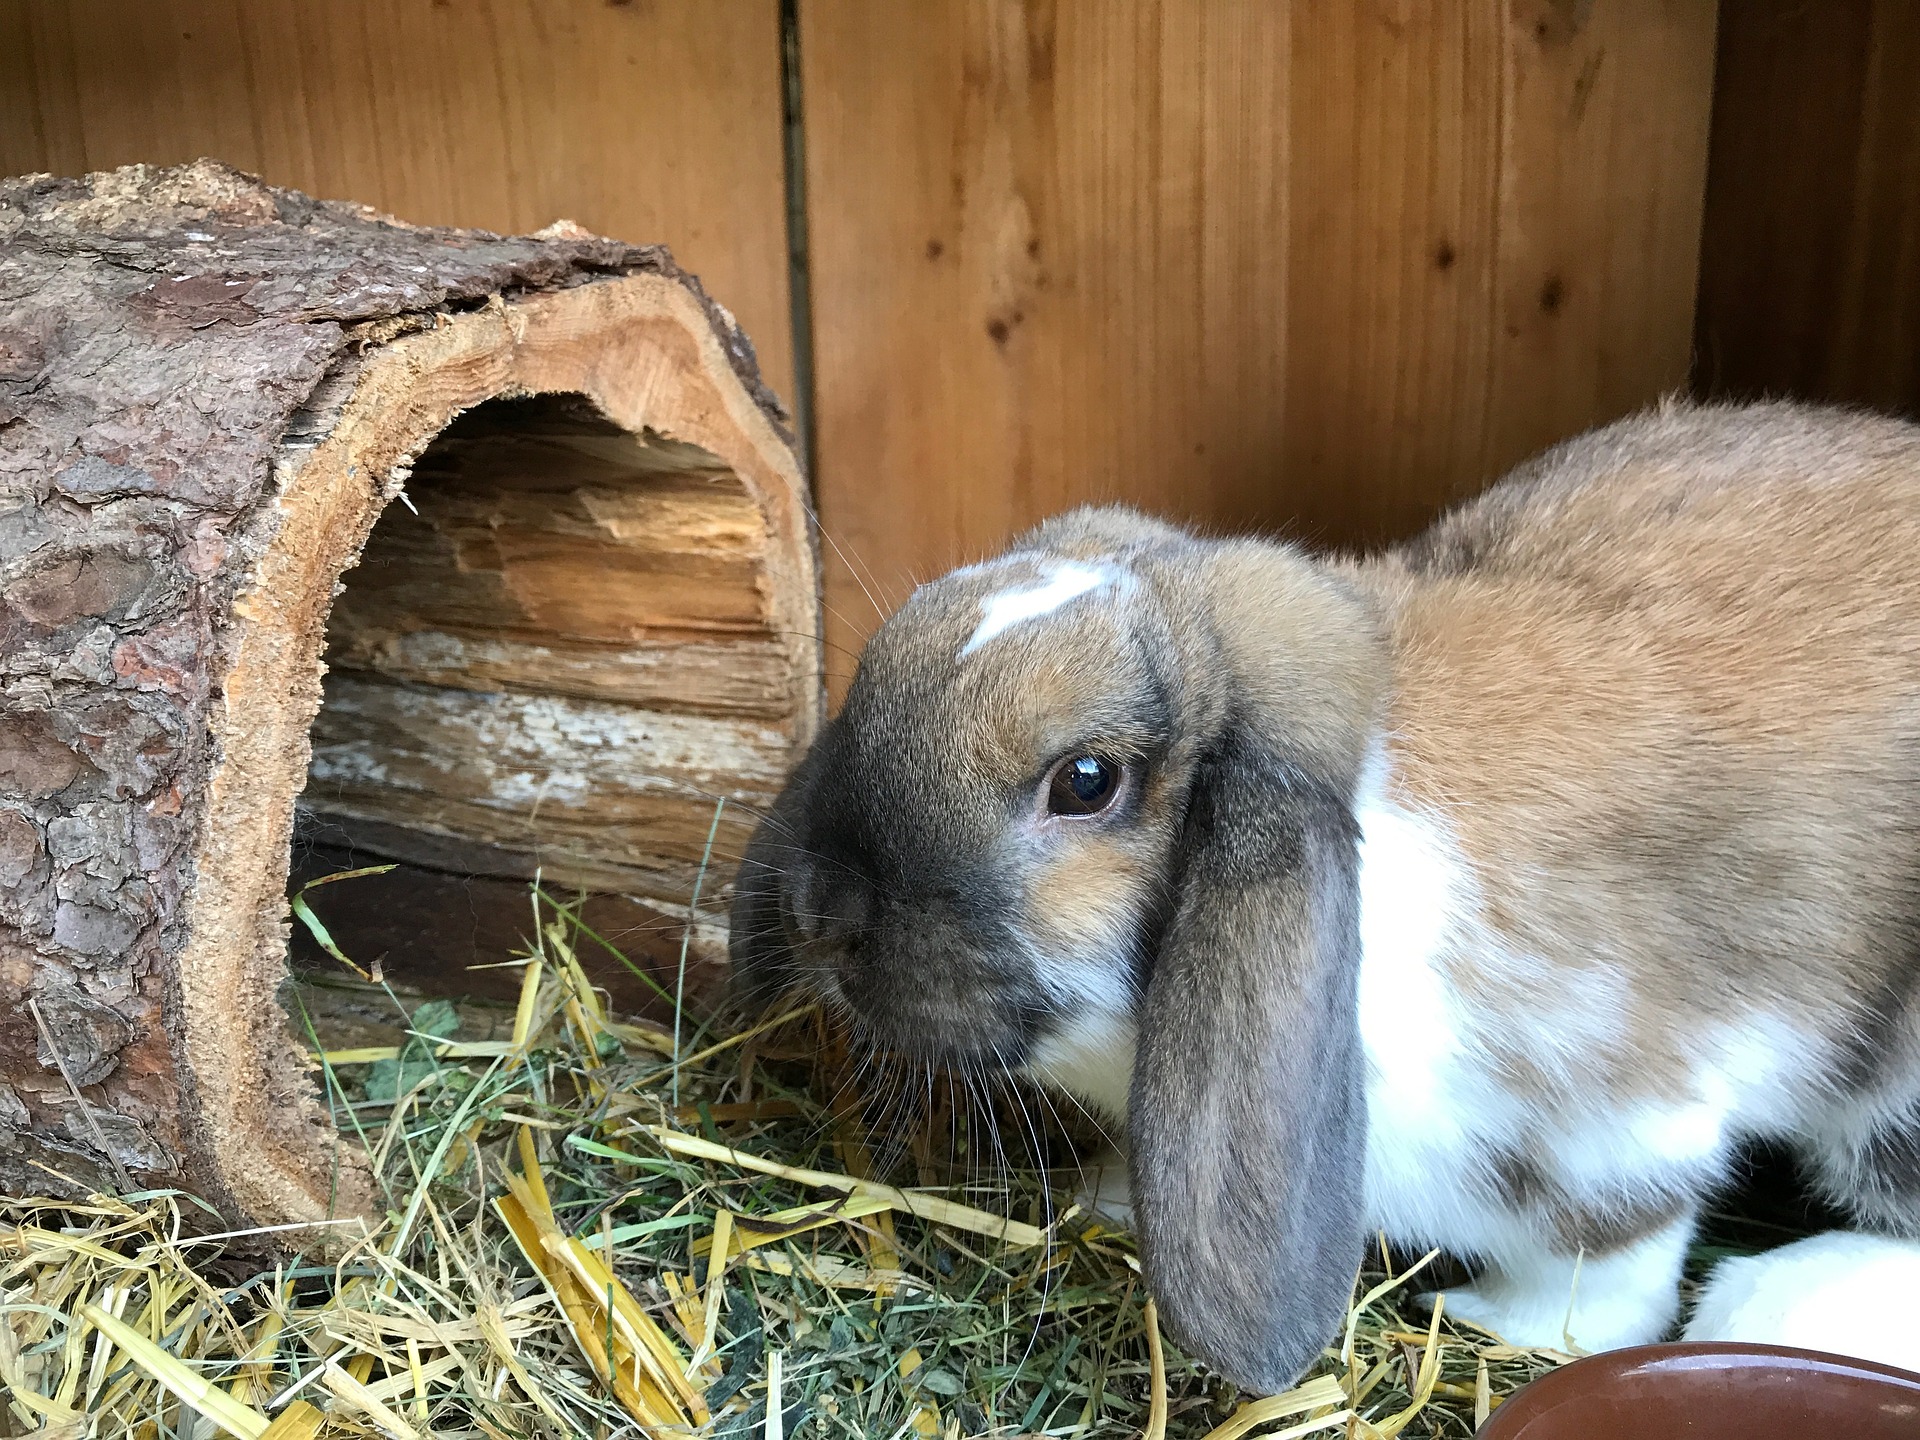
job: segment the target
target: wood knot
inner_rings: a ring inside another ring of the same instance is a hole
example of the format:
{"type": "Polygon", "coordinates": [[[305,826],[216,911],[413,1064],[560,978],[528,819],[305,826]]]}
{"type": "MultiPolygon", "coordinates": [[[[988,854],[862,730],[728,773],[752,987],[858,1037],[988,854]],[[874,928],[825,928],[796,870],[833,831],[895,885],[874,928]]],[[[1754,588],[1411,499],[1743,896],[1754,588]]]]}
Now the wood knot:
{"type": "Polygon", "coordinates": [[[1543,47],[1563,46],[1572,42],[1587,26],[1594,8],[1594,0],[1546,0],[1537,11],[1532,30],[1535,41],[1543,47]]]}
{"type": "Polygon", "coordinates": [[[1016,309],[1007,317],[996,316],[989,319],[985,327],[987,333],[996,346],[1004,347],[1008,342],[1014,328],[1024,322],[1024,312],[1016,309]]]}

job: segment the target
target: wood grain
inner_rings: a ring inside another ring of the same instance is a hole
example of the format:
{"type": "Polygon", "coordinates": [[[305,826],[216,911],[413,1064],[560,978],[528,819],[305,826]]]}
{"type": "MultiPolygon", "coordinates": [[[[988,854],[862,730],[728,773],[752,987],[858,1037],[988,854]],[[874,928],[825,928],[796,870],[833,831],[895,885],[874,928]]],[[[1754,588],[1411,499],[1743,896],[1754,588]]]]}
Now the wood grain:
{"type": "Polygon", "coordinates": [[[1701,0],[1603,0],[1579,6],[1552,0],[1515,0],[1506,31],[1497,305],[1485,472],[1489,475],[1546,445],[1687,384],[1711,115],[1716,7],[1701,0]]]}
{"type": "Polygon", "coordinates": [[[1789,0],[1751,0],[1726,7],[1722,20],[1697,327],[1695,387],[1703,395],[1742,397],[1772,394],[1869,404],[1920,415],[1920,8],[1900,0],[1830,0],[1814,8],[1789,0]]]}
{"type": "MultiPolygon", "coordinates": [[[[692,891],[721,794],[733,802],[715,835],[720,857],[741,851],[758,808],[772,801],[794,752],[795,660],[767,601],[783,582],[769,573],[773,547],[764,509],[737,475],[709,451],[625,431],[568,397],[492,401],[464,413],[424,449],[407,479],[408,506],[382,515],[327,617],[327,674],[302,812],[375,849],[471,874],[556,875],[569,882],[683,902],[692,891]]],[[[716,893],[731,867],[712,866],[716,893]]]]}
{"type": "Polygon", "coordinates": [[[207,155],[317,195],[365,202],[416,223],[464,225],[522,234],[565,216],[600,234],[666,245],[734,312],[757,344],[766,380],[791,403],[793,382],[783,164],[781,56],[777,0],[650,0],[327,0],[0,0],[0,175],[44,170],[69,176],[135,162],[170,164],[207,155]]]}
{"type": "Polygon", "coordinates": [[[1496,5],[1444,6],[1309,5],[1300,7],[1291,50],[1274,59],[1294,76],[1295,96],[1286,116],[1292,148],[1284,239],[1289,299],[1276,338],[1263,335],[1269,316],[1243,317],[1241,344],[1285,344],[1284,426],[1266,458],[1268,478],[1246,520],[1289,528],[1306,538],[1344,543],[1413,529],[1441,502],[1481,479],[1489,465],[1490,387],[1498,348],[1493,320],[1501,275],[1503,29],[1496,5]]]}
{"type": "Polygon", "coordinates": [[[1112,7],[983,0],[915,8],[873,0],[810,0],[801,8],[820,510],[829,539],[828,635],[850,650],[915,580],[994,548],[1026,522],[1080,500],[1123,499],[1207,524],[1268,527],[1343,545],[1406,532],[1543,442],[1614,416],[1686,381],[1714,48],[1714,7],[1706,0],[1479,0],[1455,6],[1166,0],[1112,7]]]}

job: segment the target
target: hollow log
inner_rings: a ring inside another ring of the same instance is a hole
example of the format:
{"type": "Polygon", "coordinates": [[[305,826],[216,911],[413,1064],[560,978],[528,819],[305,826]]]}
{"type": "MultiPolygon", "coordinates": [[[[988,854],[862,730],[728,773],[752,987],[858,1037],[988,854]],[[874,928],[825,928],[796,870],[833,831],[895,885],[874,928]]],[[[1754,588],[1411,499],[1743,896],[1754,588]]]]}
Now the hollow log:
{"type": "Polygon", "coordinates": [[[0,182],[0,1188],[37,1193],[169,1184],[197,1191],[237,1225],[313,1221],[369,1203],[363,1165],[331,1127],[276,995],[285,978],[288,854],[297,812],[378,852],[497,876],[531,874],[676,904],[686,901],[717,813],[716,854],[730,855],[817,722],[820,699],[816,566],[803,481],[778,403],[759,382],[748,340],[663,249],[616,244],[563,223],[528,238],[410,227],[361,208],[313,201],[204,160],[191,166],[0,182]]]}

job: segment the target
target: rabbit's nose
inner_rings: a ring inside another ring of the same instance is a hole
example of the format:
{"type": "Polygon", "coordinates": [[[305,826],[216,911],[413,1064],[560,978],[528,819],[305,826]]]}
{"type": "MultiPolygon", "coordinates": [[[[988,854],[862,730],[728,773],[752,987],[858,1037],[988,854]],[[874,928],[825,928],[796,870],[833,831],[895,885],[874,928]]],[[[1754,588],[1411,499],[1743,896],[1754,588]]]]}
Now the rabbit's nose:
{"type": "Polygon", "coordinates": [[[844,943],[871,925],[873,916],[873,896],[868,886],[858,883],[822,883],[819,876],[807,874],[789,875],[786,891],[789,921],[797,937],[804,943],[835,942],[844,943]]]}
{"type": "Polygon", "coordinates": [[[811,943],[818,940],[822,926],[822,920],[816,908],[815,886],[811,883],[811,876],[803,871],[792,871],[783,877],[781,896],[784,918],[792,935],[803,942],[811,943]]]}
{"type": "Polygon", "coordinates": [[[871,931],[875,920],[876,906],[872,890],[866,884],[855,881],[836,885],[821,895],[821,908],[816,918],[817,935],[825,942],[843,948],[852,948],[861,937],[871,931]]]}

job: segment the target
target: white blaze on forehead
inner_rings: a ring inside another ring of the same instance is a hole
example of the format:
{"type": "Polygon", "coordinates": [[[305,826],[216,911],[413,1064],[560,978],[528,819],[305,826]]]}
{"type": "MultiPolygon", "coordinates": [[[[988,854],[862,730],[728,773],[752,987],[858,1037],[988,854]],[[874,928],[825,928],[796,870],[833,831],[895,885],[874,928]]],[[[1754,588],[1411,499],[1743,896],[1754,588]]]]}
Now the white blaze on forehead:
{"type": "Polygon", "coordinates": [[[1124,574],[1113,566],[1089,566],[1068,562],[1048,567],[1047,578],[1039,584],[1006,590],[981,600],[982,619],[957,656],[962,659],[1015,625],[1047,615],[1078,597],[1119,583],[1124,574]]]}

